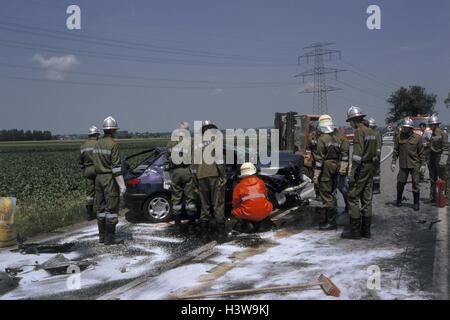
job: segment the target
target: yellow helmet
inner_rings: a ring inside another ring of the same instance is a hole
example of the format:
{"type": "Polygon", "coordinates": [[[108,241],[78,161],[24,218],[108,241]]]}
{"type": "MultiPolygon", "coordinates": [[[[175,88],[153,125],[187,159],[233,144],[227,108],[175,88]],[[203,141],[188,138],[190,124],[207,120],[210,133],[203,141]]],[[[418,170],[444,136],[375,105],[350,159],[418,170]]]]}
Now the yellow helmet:
{"type": "Polygon", "coordinates": [[[319,119],[319,123],[318,125],[322,133],[330,133],[334,131],[335,129],[335,127],[332,119],[331,116],[327,115],[321,115],[319,119]]]}
{"type": "Polygon", "coordinates": [[[257,171],[255,166],[254,164],[250,162],[245,162],[247,163],[243,163],[240,168],[240,177],[243,177],[252,175],[256,174],[257,171]]]}

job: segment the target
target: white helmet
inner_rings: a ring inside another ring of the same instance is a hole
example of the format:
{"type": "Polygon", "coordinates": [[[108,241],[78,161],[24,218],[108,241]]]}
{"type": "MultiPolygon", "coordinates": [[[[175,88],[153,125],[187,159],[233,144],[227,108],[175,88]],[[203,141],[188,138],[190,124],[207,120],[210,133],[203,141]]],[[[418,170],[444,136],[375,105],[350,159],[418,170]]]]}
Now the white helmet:
{"type": "Polygon", "coordinates": [[[408,117],[404,118],[404,119],[402,123],[402,127],[405,127],[414,128],[413,121],[408,117]]]}
{"type": "Polygon", "coordinates": [[[374,118],[370,117],[368,120],[370,128],[371,127],[376,127],[376,122],[374,118]]]}
{"type": "Polygon", "coordinates": [[[323,115],[321,116],[320,116],[318,125],[322,133],[330,133],[334,131],[335,129],[335,127],[332,119],[331,116],[327,115],[323,115]]]}
{"type": "Polygon", "coordinates": [[[180,122],[179,125],[178,129],[189,130],[189,123],[187,122],[180,122]]]}
{"type": "Polygon", "coordinates": [[[100,134],[100,133],[97,127],[95,126],[91,126],[89,129],[88,136],[99,134],[100,134]]]}
{"type": "Polygon", "coordinates": [[[103,130],[108,130],[117,129],[115,130],[119,129],[117,121],[111,116],[108,116],[108,117],[104,119],[103,124],[103,130]]]}
{"type": "Polygon", "coordinates": [[[442,122],[440,122],[438,117],[436,117],[438,116],[434,114],[428,119],[428,124],[430,125],[435,124],[439,124],[442,122]]]}
{"type": "Polygon", "coordinates": [[[243,177],[252,175],[256,174],[257,171],[255,166],[254,164],[250,162],[245,162],[247,163],[243,163],[240,168],[240,177],[243,177]]]}
{"type": "Polygon", "coordinates": [[[360,108],[355,106],[352,106],[348,109],[347,114],[347,120],[345,121],[349,122],[349,120],[350,120],[357,117],[363,117],[366,115],[364,114],[363,114],[360,108]]]}

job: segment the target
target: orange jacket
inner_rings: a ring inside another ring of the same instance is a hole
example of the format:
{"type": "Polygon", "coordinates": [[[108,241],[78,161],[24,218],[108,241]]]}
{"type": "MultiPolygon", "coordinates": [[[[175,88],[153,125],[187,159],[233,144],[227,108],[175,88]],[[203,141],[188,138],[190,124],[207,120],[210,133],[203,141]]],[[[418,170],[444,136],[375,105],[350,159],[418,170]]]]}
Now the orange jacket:
{"type": "Polygon", "coordinates": [[[242,180],[235,188],[233,194],[232,206],[234,207],[233,212],[236,217],[240,219],[244,219],[254,221],[260,221],[269,216],[273,208],[272,204],[267,199],[267,191],[264,182],[256,176],[250,176],[242,179],[242,180]]]}

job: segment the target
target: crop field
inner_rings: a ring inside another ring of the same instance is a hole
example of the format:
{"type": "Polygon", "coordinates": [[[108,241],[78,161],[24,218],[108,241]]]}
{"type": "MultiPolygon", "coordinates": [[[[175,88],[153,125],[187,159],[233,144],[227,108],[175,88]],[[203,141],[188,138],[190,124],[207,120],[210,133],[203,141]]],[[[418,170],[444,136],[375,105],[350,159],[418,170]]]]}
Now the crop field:
{"type": "MultiPolygon", "coordinates": [[[[85,201],[84,180],[77,164],[80,147],[84,140],[72,140],[68,141],[44,141],[0,142],[0,196],[17,197],[16,222],[19,239],[43,232],[47,232],[57,228],[85,220],[85,201]]],[[[130,139],[118,140],[121,155],[122,159],[131,154],[157,146],[165,146],[168,139],[130,139]]]]}

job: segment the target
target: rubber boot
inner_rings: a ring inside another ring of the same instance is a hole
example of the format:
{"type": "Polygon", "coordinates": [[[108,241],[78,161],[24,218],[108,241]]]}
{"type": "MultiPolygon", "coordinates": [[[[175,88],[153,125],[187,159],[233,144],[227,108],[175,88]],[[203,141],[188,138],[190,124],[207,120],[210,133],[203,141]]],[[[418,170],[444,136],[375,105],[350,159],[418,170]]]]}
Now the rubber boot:
{"type": "Polygon", "coordinates": [[[368,238],[370,239],[371,237],[371,229],[370,231],[371,223],[371,217],[369,216],[362,216],[361,227],[361,237],[368,238]]]}
{"type": "Polygon", "coordinates": [[[226,224],[224,223],[218,223],[216,227],[216,232],[217,240],[222,243],[226,241],[227,235],[226,228],[226,224]]]}
{"type": "Polygon", "coordinates": [[[374,183],[373,186],[373,194],[378,194],[382,193],[380,191],[380,185],[377,181],[377,183],[374,183]]]}
{"type": "Polygon", "coordinates": [[[94,213],[94,209],[93,211],[94,206],[92,205],[86,205],[86,209],[87,219],[89,221],[96,219],[96,215],[94,213]]]}
{"type": "Polygon", "coordinates": [[[202,241],[208,241],[209,239],[209,221],[207,220],[202,220],[200,223],[200,237],[202,241]]]}
{"type": "Polygon", "coordinates": [[[105,236],[106,230],[105,223],[106,225],[105,219],[97,219],[98,228],[99,232],[99,243],[104,243],[105,241],[105,236]]]}
{"type": "Polygon", "coordinates": [[[326,211],[326,217],[327,223],[323,225],[319,226],[319,230],[324,231],[333,230],[337,229],[337,225],[336,220],[337,212],[335,208],[327,208],[326,211]]]}
{"type": "Polygon", "coordinates": [[[181,218],[181,214],[178,214],[174,215],[174,217],[175,227],[178,232],[182,232],[183,231],[182,228],[181,218]]]}
{"type": "Polygon", "coordinates": [[[353,219],[355,218],[350,218],[350,228],[342,233],[341,236],[341,238],[348,239],[360,239],[361,237],[361,218],[353,219]]]}
{"type": "Polygon", "coordinates": [[[322,227],[328,224],[328,216],[326,212],[326,209],[325,208],[321,208],[320,211],[320,213],[324,215],[324,219],[320,222],[319,223],[319,229],[320,231],[322,227]]]}
{"type": "Polygon", "coordinates": [[[413,193],[414,201],[414,211],[419,211],[420,207],[419,198],[420,200],[420,193],[413,193]]]}
{"type": "Polygon", "coordinates": [[[106,223],[106,230],[105,241],[105,245],[114,245],[123,243],[123,239],[116,239],[115,234],[116,224],[108,223],[106,223]]]}
{"type": "Polygon", "coordinates": [[[255,232],[255,229],[253,223],[250,221],[248,221],[244,220],[242,224],[242,232],[250,234],[255,232]]]}
{"type": "Polygon", "coordinates": [[[398,185],[397,192],[397,198],[396,205],[397,207],[401,207],[402,205],[402,201],[403,195],[404,185],[400,185],[399,187],[398,185]]]}

